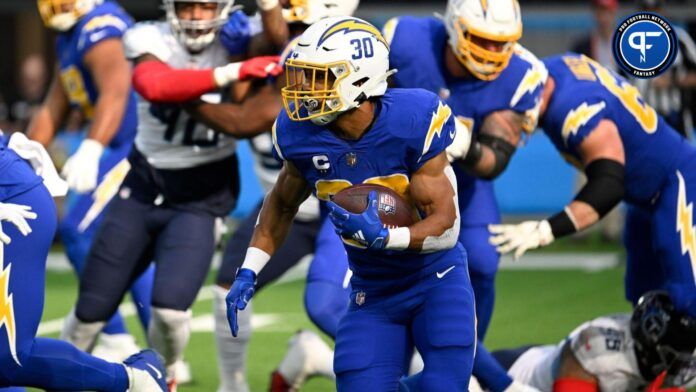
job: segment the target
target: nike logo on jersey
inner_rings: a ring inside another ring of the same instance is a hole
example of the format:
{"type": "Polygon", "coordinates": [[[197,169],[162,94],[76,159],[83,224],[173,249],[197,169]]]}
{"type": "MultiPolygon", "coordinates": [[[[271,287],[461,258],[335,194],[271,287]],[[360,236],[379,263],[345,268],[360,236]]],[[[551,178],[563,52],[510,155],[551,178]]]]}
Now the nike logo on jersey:
{"type": "Polygon", "coordinates": [[[90,41],[95,42],[99,41],[102,38],[108,34],[108,31],[104,30],[97,32],[90,35],[90,41]]]}
{"type": "Polygon", "coordinates": [[[149,364],[145,364],[155,373],[156,379],[162,379],[162,374],[156,367],[151,364],[147,363],[149,364]]]}
{"type": "Polygon", "coordinates": [[[436,275],[438,279],[441,279],[452,270],[457,266],[454,265],[441,272],[437,272],[436,275]]]}
{"type": "Polygon", "coordinates": [[[449,132],[449,137],[452,139],[454,139],[456,135],[456,129],[454,129],[449,132]]]}

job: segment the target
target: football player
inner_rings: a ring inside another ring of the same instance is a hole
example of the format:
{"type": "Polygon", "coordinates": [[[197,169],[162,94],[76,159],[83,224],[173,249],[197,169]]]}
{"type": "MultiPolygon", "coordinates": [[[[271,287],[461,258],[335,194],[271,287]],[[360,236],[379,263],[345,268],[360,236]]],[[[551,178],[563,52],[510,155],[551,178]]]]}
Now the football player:
{"type": "MultiPolygon", "coordinates": [[[[126,158],[136,133],[137,119],[135,95],[130,86],[130,67],[124,55],[122,36],[134,21],[115,2],[99,0],[38,0],[38,8],[46,26],[58,33],[56,47],[58,58],[53,82],[42,105],[32,120],[28,130],[29,137],[45,145],[50,144],[71,108],[76,106],[91,123],[87,135],[77,150],[64,164],[63,173],[71,187],[78,195],[60,224],[58,229],[69,260],[79,274],[82,270],[92,240],[102,218],[104,209],[115,193],[129,168],[126,158]]],[[[127,333],[122,317],[116,312],[104,328],[100,341],[101,355],[119,361],[137,351],[133,337],[127,333]]],[[[134,303],[149,304],[153,274],[151,269],[132,285],[131,293],[134,303]]],[[[149,305],[137,307],[142,325],[146,327],[149,320],[149,305]]]]}
{"type": "Polygon", "coordinates": [[[106,315],[117,307],[127,286],[153,259],[157,266],[152,295],[152,318],[148,328],[149,342],[164,356],[171,390],[176,390],[175,363],[181,359],[189,337],[190,308],[208,272],[214,250],[216,218],[225,216],[234,208],[239,187],[234,140],[210,129],[189,116],[180,104],[228,85],[234,81],[266,76],[277,67],[277,57],[257,58],[237,63],[228,63],[226,50],[216,38],[234,6],[232,0],[164,0],[167,21],[141,23],[130,29],[124,37],[126,58],[134,60],[133,85],[138,93],[138,132],[129,159],[131,167],[116,197],[111,203],[94,243],[81,279],[80,293],[75,310],[66,322],[63,335],[81,349],[90,349],[96,332],[104,323],[106,315]]]}
{"type": "MultiPolygon", "coordinates": [[[[309,197],[300,207],[291,227],[285,244],[276,251],[269,266],[257,278],[257,292],[279,277],[306,256],[315,254],[308,274],[305,292],[305,305],[310,319],[329,336],[335,336],[338,321],[345,312],[348,300],[348,265],[345,251],[330,222],[321,220],[317,198],[309,197]]],[[[215,104],[200,101],[190,106],[193,113],[212,128],[242,138],[251,137],[250,144],[255,156],[255,171],[265,191],[269,192],[275,183],[282,166],[273,156],[270,128],[282,107],[280,89],[284,86],[285,78],[280,76],[274,84],[266,83],[258,87],[240,104],[229,103],[215,104]]],[[[219,392],[248,390],[246,379],[246,354],[251,331],[252,304],[239,316],[240,332],[236,338],[231,336],[227,319],[225,297],[243,261],[261,206],[261,201],[236,230],[226,247],[216,281],[214,296],[215,331],[220,379],[219,392]]],[[[291,386],[298,388],[307,376],[317,374],[333,378],[332,363],[332,351],[312,331],[302,331],[291,339],[288,355],[273,375],[272,388],[286,389],[291,386]],[[304,369],[302,352],[308,352],[316,366],[304,369]]],[[[358,0],[308,0],[302,4],[284,6],[282,10],[291,38],[281,52],[281,63],[287,58],[300,35],[311,24],[323,18],[333,16],[350,16],[358,6],[358,0]]],[[[236,35],[233,43],[226,25],[221,32],[221,39],[228,49],[243,40],[236,35]]],[[[265,38],[269,31],[266,19],[262,18],[265,38]]],[[[259,1],[258,7],[263,10],[268,6],[259,1]]]]}
{"type": "Polygon", "coordinates": [[[628,204],[624,238],[627,255],[627,267],[625,279],[625,295],[634,305],[646,291],[660,289],[668,291],[676,309],[696,318],[696,236],[691,204],[696,194],[696,148],[678,134],[641,97],[636,88],[592,59],[577,54],[567,54],[544,59],[549,75],[541,110],[542,127],[561,154],[586,173],[588,181],[575,198],[563,211],[543,221],[529,221],[514,225],[491,225],[491,243],[497,245],[500,252],[513,252],[517,259],[527,250],[550,244],[556,239],[585,229],[595,223],[622,200],[628,204]]]}
{"type": "Polygon", "coordinates": [[[500,392],[510,387],[513,381],[493,359],[482,344],[492,315],[495,295],[494,282],[500,258],[494,247],[488,243],[487,225],[500,222],[499,211],[494,197],[492,180],[505,169],[523,133],[532,131],[536,124],[536,113],[546,72],[536,57],[517,43],[522,34],[522,20],[517,0],[449,0],[444,19],[432,18],[401,17],[390,20],[384,27],[384,37],[391,42],[390,62],[399,72],[392,77],[397,87],[423,88],[440,95],[451,108],[458,120],[466,124],[474,136],[470,138],[466,132],[458,133],[458,139],[453,146],[463,143],[468,154],[454,153],[454,167],[458,182],[459,205],[462,217],[459,239],[467,251],[471,278],[475,294],[479,341],[474,369],[474,373],[482,384],[494,392],[500,392]]]}
{"type": "Polygon", "coordinates": [[[148,350],[133,355],[122,364],[108,362],[80,351],[68,343],[55,339],[37,338],[36,334],[43,310],[45,269],[46,261],[56,230],[56,208],[51,196],[64,196],[68,187],[59,177],[45,149],[37,142],[28,140],[23,134],[14,134],[10,140],[0,134],[0,220],[3,224],[0,228],[0,297],[0,388],[15,386],[27,386],[50,390],[87,390],[120,392],[131,391],[166,391],[164,369],[156,353],[148,350]],[[35,173],[41,173],[44,180],[35,173]]]}
{"type": "Polygon", "coordinates": [[[640,298],[632,314],[620,314],[598,318],[580,325],[565,339],[557,345],[536,346],[493,352],[494,356],[504,363],[511,376],[545,392],[583,392],[678,391],[696,378],[696,318],[676,310],[668,294],[661,291],[650,291],[640,298]]]}
{"type": "Polygon", "coordinates": [[[350,305],[337,330],[334,366],[339,391],[397,391],[414,344],[426,361],[421,384],[427,390],[467,391],[476,338],[473,296],[466,265],[466,254],[457,240],[459,227],[455,176],[447,160],[445,149],[455,136],[455,122],[450,109],[433,94],[422,90],[400,89],[388,90],[386,80],[390,74],[388,44],[375,27],[357,18],[333,17],[316,22],[303,33],[285,64],[287,81],[282,93],[285,109],[278,117],[272,131],[275,156],[285,162],[278,179],[266,198],[244,262],[228,295],[230,328],[238,334],[237,312],[244,309],[253,295],[257,275],[282,243],[300,204],[312,193],[330,208],[329,217],[344,241],[352,269],[350,305]],[[332,195],[352,185],[366,182],[389,186],[419,208],[423,218],[409,227],[386,229],[378,216],[380,205],[375,192],[371,193],[364,214],[352,214],[329,200],[332,195]]]}

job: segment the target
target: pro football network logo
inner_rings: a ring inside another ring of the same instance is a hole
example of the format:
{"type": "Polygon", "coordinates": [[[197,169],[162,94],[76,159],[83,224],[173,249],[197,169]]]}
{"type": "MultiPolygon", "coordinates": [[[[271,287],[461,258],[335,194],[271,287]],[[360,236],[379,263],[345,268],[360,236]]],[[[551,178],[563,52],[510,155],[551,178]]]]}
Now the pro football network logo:
{"type": "Polygon", "coordinates": [[[652,78],[667,70],[675,60],[678,48],[678,39],[675,31],[667,19],[655,13],[639,12],[628,17],[619,25],[613,36],[613,53],[616,63],[630,75],[639,78],[652,78]]]}

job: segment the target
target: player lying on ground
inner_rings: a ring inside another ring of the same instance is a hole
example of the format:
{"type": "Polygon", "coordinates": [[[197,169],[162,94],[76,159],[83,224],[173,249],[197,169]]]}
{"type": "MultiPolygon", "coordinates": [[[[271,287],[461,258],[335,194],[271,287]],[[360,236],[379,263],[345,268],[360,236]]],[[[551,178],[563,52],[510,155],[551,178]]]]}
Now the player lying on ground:
{"type": "Polygon", "coordinates": [[[651,291],[640,298],[632,314],[623,314],[601,317],[580,325],[565,339],[557,345],[534,346],[494,352],[494,356],[505,366],[512,377],[545,392],[581,392],[684,391],[679,389],[696,380],[696,319],[675,309],[667,292],[651,291]]]}
{"type": "Polygon", "coordinates": [[[487,225],[501,222],[491,180],[504,171],[524,132],[530,132],[535,128],[537,111],[546,71],[538,59],[517,43],[522,34],[522,17],[517,0],[449,0],[444,18],[404,16],[390,20],[384,27],[384,34],[391,44],[390,64],[399,71],[393,78],[397,87],[423,88],[439,95],[452,109],[453,114],[473,132],[473,137],[466,133],[459,133],[455,144],[463,143],[466,154],[455,154],[453,165],[457,177],[461,223],[459,240],[467,250],[470,273],[476,299],[478,342],[474,373],[485,386],[495,392],[524,390],[524,386],[516,384],[488,353],[483,344],[493,312],[495,297],[495,277],[498,269],[499,255],[494,247],[488,243],[487,225]]]}
{"type": "Polygon", "coordinates": [[[274,154],[285,162],[276,185],[266,198],[243,265],[228,295],[229,315],[233,335],[238,333],[237,312],[244,309],[253,294],[257,275],[283,241],[299,205],[312,193],[329,206],[331,219],[345,242],[352,270],[350,308],[338,326],[334,364],[339,391],[396,391],[415,344],[426,362],[421,384],[426,390],[466,391],[473,360],[475,336],[473,297],[467,271],[465,251],[457,241],[459,226],[455,178],[444,151],[456,133],[450,109],[432,94],[422,90],[387,90],[386,79],[390,75],[387,43],[375,27],[357,18],[334,17],[315,23],[301,36],[286,65],[287,85],[282,91],[286,110],[280,114],[273,129],[274,154]],[[410,226],[386,229],[378,216],[378,209],[389,208],[372,193],[365,213],[352,214],[328,200],[332,194],[366,181],[391,187],[421,210],[425,218],[410,226]]]}
{"type": "MultiPolygon", "coordinates": [[[[115,194],[129,167],[127,157],[135,136],[137,125],[136,98],[130,84],[131,73],[129,64],[124,55],[122,36],[133,23],[131,17],[115,2],[99,0],[38,0],[38,8],[45,24],[57,33],[56,50],[58,58],[52,83],[43,104],[33,118],[27,131],[28,137],[46,146],[51,143],[71,109],[76,106],[90,123],[86,137],[74,154],[70,156],[63,167],[63,173],[71,189],[78,193],[60,222],[58,230],[68,258],[78,275],[82,272],[92,240],[100,224],[107,204],[115,194]]],[[[121,315],[117,311],[103,329],[99,346],[94,353],[111,360],[119,361],[138,351],[134,338],[128,334],[121,315]]],[[[149,322],[153,269],[149,269],[141,278],[135,281],[130,290],[133,302],[143,304],[136,309],[145,330],[149,322]]]]}
{"type": "Polygon", "coordinates": [[[659,289],[667,290],[677,310],[696,316],[696,239],[692,208],[696,190],[696,148],[683,138],[658,115],[653,108],[644,103],[636,88],[617,75],[585,56],[569,54],[543,59],[550,74],[544,92],[541,113],[541,126],[559,151],[587,175],[588,181],[575,198],[563,211],[546,220],[525,222],[515,225],[493,225],[491,241],[503,253],[513,251],[517,259],[527,250],[550,244],[554,239],[585,229],[595,223],[623,199],[628,205],[624,238],[627,255],[627,268],[625,280],[625,296],[634,304],[647,291],[659,289]]]}
{"type": "Polygon", "coordinates": [[[116,309],[131,281],[153,261],[157,264],[152,299],[152,318],[148,330],[149,342],[164,356],[171,391],[176,387],[176,362],[181,359],[189,337],[190,308],[209,270],[215,246],[215,219],[226,216],[233,209],[239,189],[235,141],[198,123],[186,113],[181,104],[236,81],[257,77],[264,78],[277,67],[276,58],[257,58],[237,63],[228,63],[226,50],[217,39],[219,30],[226,22],[233,5],[231,0],[214,0],[196,1],[164,0],[167,21],[140,23],[128,31],[124,38],[126,57],[135,61],[133,84],[138,93],[139,125],[134,147],[129,156],[131,167],[116,197],[111,202],[91,250],[80,284],[80,292],[74,314],[67,320],[63,335],[81,349],[89,349],[109,313],[116,309]]]}
{"type": "Polygon", "coordinates": [[[56,231],[56,208],[51,196],[64,196],[68,186],[60,180],[47,153],[39,143],[30,141],[22,134],[16,134],[9,140],[0,133],[0,223],[0,258],[1,262],[0,285],[0,387],[25,386],[51,390],[88,390],[121,392],[130,391],[149,392],[166,390],[164,370],[156,353],[150,350],[133,355],[122,364],[108,362],[85,353],[63,341],[36,337],[43,309],[46,259],[56,231]],[[42,173],[44,180],[34,173],[42,173]]]}

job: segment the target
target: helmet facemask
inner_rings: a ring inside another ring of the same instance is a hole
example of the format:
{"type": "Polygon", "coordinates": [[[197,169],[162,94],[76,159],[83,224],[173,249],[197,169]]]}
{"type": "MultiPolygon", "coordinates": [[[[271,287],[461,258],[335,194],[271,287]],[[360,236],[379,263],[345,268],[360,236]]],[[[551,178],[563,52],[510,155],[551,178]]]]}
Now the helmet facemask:
{"type": "Polygon", "coordinates": [[[98,4],[102,3],[104,0],[37,0],[37,4],[40,14],[45,25],[50,28],[62,32],[70,30],[82,17],[88,13],[98,4]]]}
{"type": "Polygon", "coordinates": [[[233,0],[164,0],[164,6],[169,23],[177,38],[186,48],[192,52],[200,52],[213,43],[219,31],[227,21],[230,13],[242,7],[233,7],[233,0]],[[197,3],[207,8],[205,13],[210,13],[214,17],[206,19],[181,18],[179,14],[185,11],[183,7],[195,7],[197,3]]]}
{"type": "Polygon", "coordinates": [[[334,120],[338,114],[344,107],[339,90],[340,82],[350,75],[350,67],[347,61],[341,61],[324,64],[319,64],[289,59],[285,63],[286,85],[281,92],[284,105],[290,119],[296,121],[310,120],[319,125],[324,125],[334,120]]]}
{"type": "Polygon", "coordinates": [[[517,40],[502,40],[496,37],[488,37],[484,34],[478,35],[467,28],[463,18],[459,18],[458,22],[453,25],[457,35],[456,37],[450,37],[450,41],[453,51],[459,62],[467,68],[476,78],[488,81],[496,79],[499,75],[507,66],[512,56],[514,46],[517,40]],[[502,49],[499,51],[490,50],[477,43],[485,40],[497,42],[502,49]]]}

